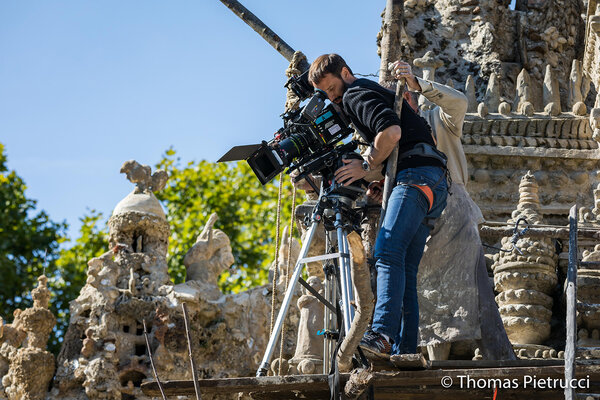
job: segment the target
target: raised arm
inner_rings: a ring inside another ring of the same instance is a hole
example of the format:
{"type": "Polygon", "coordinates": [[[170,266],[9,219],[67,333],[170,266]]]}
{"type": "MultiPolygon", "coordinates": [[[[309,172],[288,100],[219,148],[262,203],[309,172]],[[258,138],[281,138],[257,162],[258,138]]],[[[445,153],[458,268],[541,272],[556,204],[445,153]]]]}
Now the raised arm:
{"type": "Polygon", "coordinates": [[[459,91],[445,85],[430,81],[425,80],[417,77],[417,80],[421,89],[421,94],[433,103],[440,107],[439,112],[440,119],[444,124],[449,132],[457,136],[461,136],[462,132],[462,127],[466,111],[467,111],[468,103],[466,96],[459,91]]]}

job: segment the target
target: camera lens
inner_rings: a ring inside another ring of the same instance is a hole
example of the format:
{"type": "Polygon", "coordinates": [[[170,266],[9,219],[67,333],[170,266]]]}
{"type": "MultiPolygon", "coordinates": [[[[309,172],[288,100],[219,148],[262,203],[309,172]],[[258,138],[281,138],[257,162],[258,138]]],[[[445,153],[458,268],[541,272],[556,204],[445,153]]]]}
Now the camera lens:
{"type": "Polygon", "coordinates": [[[285,152],[287,161],[289,162],[304,153],[309,147],[309,141],[306,134],[302,133],[297,133],[291,135],[287,138],[281,141],[279,144],[280,149],[285,152]]]}

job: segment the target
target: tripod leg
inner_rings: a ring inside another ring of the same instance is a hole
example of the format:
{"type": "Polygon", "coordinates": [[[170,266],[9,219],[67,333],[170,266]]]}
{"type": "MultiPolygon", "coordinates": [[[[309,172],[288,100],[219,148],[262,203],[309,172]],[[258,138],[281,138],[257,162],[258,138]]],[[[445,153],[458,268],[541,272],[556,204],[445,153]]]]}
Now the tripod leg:
{"type": "MultiPolygon", "coordinates": [[[[331,342],[326,334],[323,335],[324,344],[323,349],[324,349],[323,358],[323,374],[327,374],[330,362],[329,357],[332,351],[331,348],[331,342]]],[[[331,289],[335,287],[331,283],[331,277],[326,269],[324,268],[325,275],[325,279],[324,283],[325,285],[324,290],[326,299],[333,304],[335,304],[333,295],[331,289]]],[[[324,331],[328,333],[331,329],[330,323],[331,324],[333,315],[331,310],[329,310],[325,306],[324,315],[324,331]]],[[[326,253],[330,248],[330,233],[326,231],[325,241],[325,245],[326,253]]]]}
{"type": "Polygon", "coordinates": [[[303,265],[300,261],[308,255],[308,251],[315,234],[316,230],[319,225],[317,221],[313,221],[308,231],[307,238],[304,242],[301,249],[300,254],[292,275],[279,312],[266,348],[263,358],[256,375],[258,377],[267,375],[271,359],[276,346],[277,341],[281,332],[283,322],[289,308],[292,298],[297,286],[299,278],[301,274],[303,265]]]}
{"type": "Polygon", "coordinates": [[[352,297],[352,287],[350,261],[349,249],[347,240],[342,223],[342,215],[338,212],[336,215],[336,222],[337,238],[339,253],[341,254],[339,260],[340,282],[342,298],[343,318],[345,330],[347,332],[351,325],[354,314],[354,311],[351,305],[352,297]]]}

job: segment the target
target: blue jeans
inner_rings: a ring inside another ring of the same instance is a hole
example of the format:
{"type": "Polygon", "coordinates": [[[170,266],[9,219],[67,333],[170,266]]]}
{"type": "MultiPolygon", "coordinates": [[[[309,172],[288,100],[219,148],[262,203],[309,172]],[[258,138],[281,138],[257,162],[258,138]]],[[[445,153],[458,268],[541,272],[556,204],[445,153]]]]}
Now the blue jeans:
{"type": "Polygon", "coordinates": [[[426,224],[426,219],[439,217],[446,205],[447,185],[444,170],[438,167],[424,166],[400,170],[396,177],[397,184],[393,190],[389,199],[386,214],[376,240],[375,251],[377,273],[377,298],[372,327],[373,331],[385,334],[394,340],[392,354],[416,353],[419,317],[417,293],[417,275],[418,267],[430,229],[426,224]],[[433,190],[434,199],[431,210],[424,192],[408,184],[426,185],[433,190]]]}

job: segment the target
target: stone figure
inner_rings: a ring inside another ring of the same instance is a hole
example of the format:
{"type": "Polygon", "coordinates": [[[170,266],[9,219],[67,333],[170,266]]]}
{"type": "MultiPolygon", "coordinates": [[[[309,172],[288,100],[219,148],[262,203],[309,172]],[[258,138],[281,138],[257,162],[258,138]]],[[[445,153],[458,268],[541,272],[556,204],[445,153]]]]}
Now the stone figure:
{"type": "Polygon", "coordinates": [[[218,218],[217,213],[212,213],[203,230],[192,247],[186,254],[184,261],[186,268],[186,281],[201,281],[216,285],[218,276],[225,270],[231,266],[234,262],[229,239],[225,233],[218,229],[214,229],[213,227],[218,218]]]}
{"type": "Polygon", "coordinates": [[[128,180],[136,184],[135,193],[150,192],[160,191],[164,188],[169,175],[164,170],[158,170],[153,174],[151,174],[151,167],[147,165],[142,165],[134,160],[128,160],[122,166],[120,172],[126,174],[128,180]]]}

